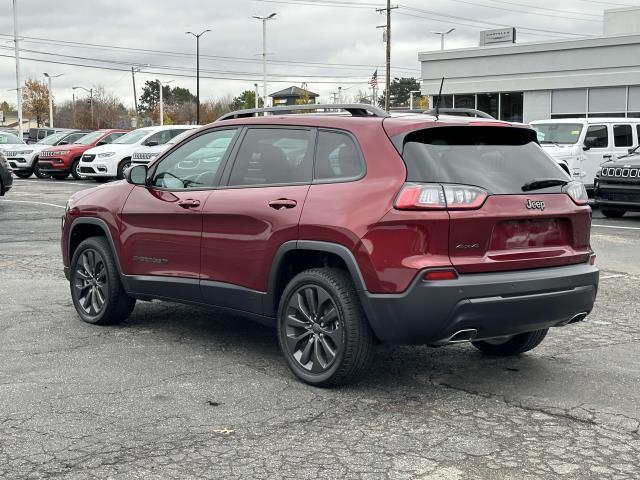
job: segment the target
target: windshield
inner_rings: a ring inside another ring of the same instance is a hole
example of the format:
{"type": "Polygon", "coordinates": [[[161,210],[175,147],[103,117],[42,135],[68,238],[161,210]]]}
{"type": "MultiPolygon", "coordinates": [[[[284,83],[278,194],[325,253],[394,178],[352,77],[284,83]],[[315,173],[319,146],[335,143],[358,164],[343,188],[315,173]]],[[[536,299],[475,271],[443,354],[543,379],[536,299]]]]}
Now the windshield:
{"type": "Polygon", "coordinates": [[[0,132],[0,144],[24,144],[24,141],[22,140],[17,136],[11,133],[5,132],[0,132]]]}
{"type": "Polygon", "coordinates": [[[37,144],[44,145],[54,145],[60,140],[70,134],[66,132],[61,132],[63,133],[57,133],[49,136],[37,142],[37,144]]]}
{"type": "Polygon", "coordinates": [[[113,144],[134,144],[138,142],[144,138],[151,133],[149,130],[136,130],[131,132],[124,135],[113,142],[113,144]]]}
{"type": "Polygon", "coordinates": [[[78,139],[73,143],[77,144],[88,145],[92,144],[97,140],[103,136],[105,132],[103,131],[97,131],[88,134],[78,139]]]}
{"type": "Polygon", "coordinates": [[[539,124],[531,125],[537,133],[539,142],[543,144],[574,144],[578,143],[583,126],[582,124],[560,123],[547,123],[545,124],[539,124]]]}
{"type": "MultiPolygon", "coordinates": [[[[566,175],[554,160],[549,157],[535,141],[535,133],[530,129],[502,127],[444,127],[417,131],[408,135],[405,141],[403,157],[407,166],[407,181],[464,184],[482,187],[492,194],[511,194],[522,193],[521,186],[535,178],[548,178],[567,179],[566,175]]],[[[558,186],[552,187],[558,192],[558,186]]]]}

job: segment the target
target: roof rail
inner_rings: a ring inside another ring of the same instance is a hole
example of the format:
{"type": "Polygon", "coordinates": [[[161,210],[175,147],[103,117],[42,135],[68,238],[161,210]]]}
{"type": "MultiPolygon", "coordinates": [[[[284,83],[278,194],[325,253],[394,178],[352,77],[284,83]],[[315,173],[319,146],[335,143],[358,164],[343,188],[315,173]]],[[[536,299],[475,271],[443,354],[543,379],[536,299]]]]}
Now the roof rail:
{"type": "MultiPolygon", "coordinates": [[[[439,113],[443,115],[448,115],[470,117],[475,117],[482,118],[491,119],[495,120],[495,118],[485,112],[476,109],[466,108],[440,108],[439,113]]],[[[436,109],[432,109],[428,110],[422,112],[425,114],[432,115],[436,115],[436,109]]]]}
{"type": "Polygon", "coordinates": [[[289,105],[285,106],[249,109],[233,111],[221,116],[217,121],[249,117],[256,116],[260,113],[274,113],[284,115],[299,111],[336,110],[343,110],[348,112],[355,117],[364,117],[368,116],[377,117],[389,117],[389,114],[384,110],[372,105],[366,104],[306,104],[304,105],[289,105]]]}

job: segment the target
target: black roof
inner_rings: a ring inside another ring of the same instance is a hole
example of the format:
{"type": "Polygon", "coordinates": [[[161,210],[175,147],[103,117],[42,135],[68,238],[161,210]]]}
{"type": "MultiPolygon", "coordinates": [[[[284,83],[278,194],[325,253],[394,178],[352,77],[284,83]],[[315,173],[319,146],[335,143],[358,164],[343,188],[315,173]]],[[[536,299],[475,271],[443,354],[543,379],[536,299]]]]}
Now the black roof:
{"type": "Polygon", "coordinates": [[[287,88],[269,95],[271,97],[293,97],[300,98],[305,96],[310,97],[318,97],[319,94],[300,88],[296,86],[292,86],[287,88]]]}

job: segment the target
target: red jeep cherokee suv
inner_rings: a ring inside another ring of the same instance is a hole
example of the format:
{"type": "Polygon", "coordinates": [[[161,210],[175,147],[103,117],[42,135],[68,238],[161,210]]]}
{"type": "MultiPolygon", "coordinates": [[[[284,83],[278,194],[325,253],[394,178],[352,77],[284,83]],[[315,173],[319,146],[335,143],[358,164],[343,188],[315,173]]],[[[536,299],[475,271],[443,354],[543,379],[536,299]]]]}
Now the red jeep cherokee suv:
{"type": "Polygon", "coordinates": [[[442,345],[467,341],[489,355],[515,355],[535,348],[551,328],[581,321],[593,308],[599,277],[590,243],[591,212],[582,184],[571,182],[562,169],[540,149],[534,129],[501,122],[470,118],[409,115],[393,118],[377,108],[363,105],[324,106],[343,109],[351,114],[275,115],[251,118],[255,111],[238,111],[198,130],[163,154],[149,166],[139,165],[127,170],[126,180],[77,193],[69,200],[63,222],[62,251],[75,309],[84,321],[100,325],[127,319],[137,300],[158,299],[209,306],[243,314],[276,327],[281,349],[291,370],[303,381],[319,386],[349,382],[362,373],[371,362],[376,343],[442,345]]]}
{"type": "Polygon", "coordinates": [[[113,129],[96,130],[78,139],[75,143],[53,147],[44,150],[39,154],[38,163],[38,167],[41,172],[51,175],[55,179],[64,181],[71,173],[75,179],[79,179],[84,178],[79,170],[80,160],[85,151],[98,146],[110,143],[128,132],[127,130],[113,129]]]}

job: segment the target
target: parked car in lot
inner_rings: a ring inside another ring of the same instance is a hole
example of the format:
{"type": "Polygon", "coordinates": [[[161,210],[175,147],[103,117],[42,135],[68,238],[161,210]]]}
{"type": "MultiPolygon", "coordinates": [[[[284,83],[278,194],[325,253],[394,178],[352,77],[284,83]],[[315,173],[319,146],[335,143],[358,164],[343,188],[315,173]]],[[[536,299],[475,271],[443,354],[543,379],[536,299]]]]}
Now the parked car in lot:
{"type": "Polygon", "coordinates": [[[610,218],[620,218],[628,211],[640,211],[640,147],[636,147],[631,153],[615,161],[604,163],[597,173],[594,183],[594,202],[599,208],[603,215],[610,218]]]}
{"type": "Polygon", "coordinates": [[[105,129],[92,132],[78,139],[72,144],[47,148],[39,153],[38,168],[40,172],[51,175],[55,179],[64,181],[71,173],[75,179],[79,179],[84,178],[80,171],[80,159],[86,151],[95,147],[109,144],[128,133],[128,130],[112,129],[105,129]]]}
{"type": "Polygon", "coordinates": [[[0,152],[0,196],[4,196],[12,188],[13,180],[11,172],[11,168],[8,163],[5,156],[0,152]]]}
{"type": "Polygon", "coordinates": [[[181,141],[188,136],[192,134],[195,129],[200,128],[200,125],[194,125],[175,136],[163,144],[148,146],[141,146],[132,153],[131,160],[131,165],[142,164],[148,164],[161,153],[181,141]]]}
{"type": "Polygon", "coordinates": [[[52,134],[48,136],[36,143],[24,147],[6,151],[6,155],[15,175],[21,178],[28,178],[33,174],[39,178],[49,178],[50,174],[41,172],[38,166],[38,155],[44,150],[53,146],[67,145],[73,143],[86,135],[90,131],[76,130],[70,130],[52,134]]]}
{"type": "Polygon", "coordinates": [[[53,134],[61,132],[69,131],[71,129],[65,129],[43,128],[29,128],[28,135],[26,143],[31,144],[36,143],[53,134]]]}
{"type": "Polygon", "coordinates": [[[189,125],[172,125],[168,126],[145,127],[135,130],[120,138],[107,146],[100,146],[89,151],[84,154],[79,166],[81,174],[101,182],[115,177],[119,179],[124,178],[124,171],[130,166],[133,153],[142,146],[151,147],[164,144],[174,137],[188,129],[193,127],[189,125]]]}
{"type": "Polygon", "coordinates": [[[0,153],[4,153],[7,151],[13,150],[15,148],[21,148],[25,146],[24,140],[20,139],[18,135],[11,132],[5,131],[0,131],[0,153]]]}
{"type": "Polygon", "coordinates": [[[566,166],[568,172],[573,179],[586,185],[587,190],[592,191],[597,170],[603,163],[614,160],[619,157],[628,154],[629,150],[637,147],[640,134],[640,119],[632,118],[571,118],[537,121],[531,122],[531,126],[538,132],[538,138],[545,151],[554,158],[566,166]]]}
{"type": "Polygon", "coordinates": [[[581,321],[592,310],[599,282],[590,241],[591,212],[583,184],[571,181],[543,151],[532,128],[473,118],[406,115],[396,118],[370,105],[287,106],[292,111],[305,109],[346,110],[351,116],[327,114],[251,117],[257,110],[234,112],[210,124],[161,154],[150,166],[138,165],[126,170],[126,180],[74,194],[68,202],[62,228],[62,255],[73,302],[81,320],[98,325],[126,320],[138,300],[158,299],[209,306],[246,315],[276,328],[280,346],[290,368],[299,379],[319,387],[348,382],[358,377],[370,365],[376,343],[443,345],[469,341],[482,352],[492,355],[516,355],[537,347],[550,329],[581,321]]]}

